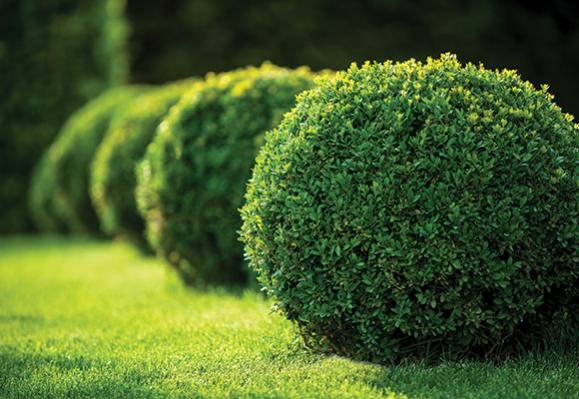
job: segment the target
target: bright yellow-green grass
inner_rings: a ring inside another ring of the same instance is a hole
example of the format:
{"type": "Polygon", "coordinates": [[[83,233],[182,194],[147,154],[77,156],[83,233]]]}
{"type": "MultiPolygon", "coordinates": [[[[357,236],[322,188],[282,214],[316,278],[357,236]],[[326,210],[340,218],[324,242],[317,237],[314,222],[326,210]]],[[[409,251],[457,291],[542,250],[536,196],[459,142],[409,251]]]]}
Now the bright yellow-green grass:
{"type": "Polygon", "coordinates": [[[495,364],[488,362],[444,363],[435,367],[413,364],[388,368],[339,358],[310,354],[302,348],[289,323],[269,311],[270,303],[257,294],[220,291],[196,292],[185,289],[157,261],[144,258],[125,245],[76,240],[20,238],[0,240],[0,398],[89,397],[116,398],[182,397],[187,398],[541,398],[579,398],[579,350],[562,353],[529,354],[521,359],[495,364]]]}

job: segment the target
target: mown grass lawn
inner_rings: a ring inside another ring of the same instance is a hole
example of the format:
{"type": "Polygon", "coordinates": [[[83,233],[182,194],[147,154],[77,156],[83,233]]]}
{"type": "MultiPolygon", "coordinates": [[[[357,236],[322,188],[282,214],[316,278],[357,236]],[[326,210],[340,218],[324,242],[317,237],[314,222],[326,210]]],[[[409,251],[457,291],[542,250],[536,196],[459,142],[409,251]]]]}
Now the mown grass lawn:
{"type": "Polygon", "coordinates": [[[270,303],[257,294],[220,291],[196,292],[182,288],[176,279],[154,260],[142,257],[125,245],[80,240],[19,238],[1,240],[0,245],[0,398],[88,397],[121,398],[185,397],[192,398],[555,398],[579,398],[579,350],[556,353],[530,354],[521,359],[495,364],[488,362],[444,363],[435,367],[413,364],[394,367],[384,367],[309,353],[302,349],[290,324],[281,317],[270,313],[270,303]]]}

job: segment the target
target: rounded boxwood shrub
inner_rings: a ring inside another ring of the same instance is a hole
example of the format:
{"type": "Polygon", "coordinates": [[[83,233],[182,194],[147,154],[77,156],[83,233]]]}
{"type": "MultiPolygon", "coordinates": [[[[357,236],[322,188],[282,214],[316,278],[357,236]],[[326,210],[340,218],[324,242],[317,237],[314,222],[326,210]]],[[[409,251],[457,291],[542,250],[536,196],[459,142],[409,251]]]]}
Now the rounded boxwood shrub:
{"type": "Polygon", "coordinates": [[[313,86],[312,75],[307,68],[291,70],[264,63],[260,68],[253,67],[226,73],[208,75],[204,81],[196,84],[171,111],[148,148],[138,173],[137,203],[147,225],[147,236],[154,249],[176,267],[187,283],[211,282],[242,282],[246,277],[243,261],[243,248],[236,238],[241,223],[237,210],[242,204],[245,185],[264,132],[278,124],[284,113],[291,109],[297,93],[313,86]]]}
{"type": "Polygon", "coordinates": [[[91,198],[100,220],[102,230],[109,235],[125,237],[139,245],[145,248],[144,231],[144,222],[138,213],[135,200],[135,165],[142,158],[149,143],[152,139],[161,120],[169,110],[179,99],[186,89],[190,88],[195,80],[187,80],[170,84],[143,95],[128,104],[119,111],[111,123],[109,130],[100,145],[92,165],[91,180],[91,198]]]}
{"type": "Polygon", "coordinates": [[[125,50],[126,36],[126,23],[124,17],[125,0],[1,0],[0,5],[0,85],[2,92],[0,99],[0,221],[0,233],[21,232],[31,229],[31,222],[27,210],[27,201],[24,201],[35,165],[56,135],[68,116],[86,102],[108,88],[123,83],[128,75],[128,58],[125,50]]]}
{"type": "Polygon", "coordinates": [[[241,234],[250,263],[287,318],[296,322],[306,343],[314,348],[370,361],[386,362],[410,355],[445,354],[458,357],[469,353],[498,354],[503,343],[522,340],[526,331],[539,332],[556,312],[566,312],[565,306],[576,302],[579,271],[577,260],[577,193],[578,126],[556,106],[546,89],[538,90],[511,71],[492,71],[470,64],[462,66],[452,54],[434,61],[354,65],[299,97],[296,106],[276,129],[267,134],[246,194],[241,234]]]}
{"type": "MultiPolygon", "coordinates": [[[[90,165],[99,144],[107,130],[115,112],[147,89],[143,87],[132,86],[111,89],[90,102],[72,115],[63,127],[57,138],[48,150],[50,162],[44,165],[49,171],[38,172],[47,175],[54,174],[48,178],[40,178],[34,179],[36,186],[31,189],[31,203],[33,207],[37,204],[52,208],[51,212],[65,225],[67,230],[76,233],[99,233],[99,225],[96,215],[91,203],[88,190],[90,165]]],[[[34,215],[44,211],[34,209],[30,212],[34,215]]]]}

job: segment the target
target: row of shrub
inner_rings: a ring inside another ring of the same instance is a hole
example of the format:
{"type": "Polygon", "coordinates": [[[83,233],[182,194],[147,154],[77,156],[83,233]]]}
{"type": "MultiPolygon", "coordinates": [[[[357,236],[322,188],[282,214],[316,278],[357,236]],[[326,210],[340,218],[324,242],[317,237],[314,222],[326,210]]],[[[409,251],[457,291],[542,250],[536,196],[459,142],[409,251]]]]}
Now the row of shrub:
{"type": "Polygon", "coordinates": [[[38,224],[45,229],[125,237],[165,258],[189,284],[242,283],[248,279],[239,234],[251,267],[285,316],[296,323],[306,343],[315,349],[383,363],[411,355],[499,355],[507,345],[536,343],[554,323],[579,322],[578,205],[578,125],[554,103],[545,86],[539,90],[510,70],[494,71],[470,64],[461,65],[455,56],[447,54],[427,62],[369,63],[338,73],[313,74],[306,68],[291,70],[268,64],[155,87],[126,87],[107,92],[71,117],[39,166],[29,202],[38,224]]]}
{"type": "Polygon", "coordinates": [[[258,68],[253,67],[220,74],[210,74],[204,79],[191,79],[160,86],[129,86],[112,89],[95,99],[71,116],[39,164],[30,191],[30,209],[38,227],[44,231],[117,236],[127,238],[145,250],[151,247],[174,266],[188,283],[246,283],[247,270],[243,265],[243,248],[236,235],[242,224],[237,211],[242,205],[245,186],[265,131],[276,126],[294,104],[296,94],[313,86],[314,74],[306,68],[293,70],[265,64],[258,68]]]}

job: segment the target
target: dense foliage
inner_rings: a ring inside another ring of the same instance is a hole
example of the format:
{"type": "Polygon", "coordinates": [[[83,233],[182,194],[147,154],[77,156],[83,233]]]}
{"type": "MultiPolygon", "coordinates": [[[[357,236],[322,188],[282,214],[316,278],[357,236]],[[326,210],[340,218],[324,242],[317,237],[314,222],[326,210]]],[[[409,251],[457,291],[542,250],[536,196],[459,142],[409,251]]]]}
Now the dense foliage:
{"type": "Polygon", "coordinates": [[[577,173],[579,126],[553,102],[545,87],[540,91],[508,69],[500,72],[469,64],[462,66],[453,55],[444,55],[439,59],[421,62],[353,64],[348,71],[301,95],[294,110],[286,116],[278,128],[268,133],[248,188],[247,202],[242,211],[242,236],[250,263],[285,315],[298,324],[308,345],[365,360],[387,361],[409,354],[447,354],[457,356],[470,352],[495,354],[509,341],[521,342],[528,333],[538,334],[556,316],[568,317],[572,304],[578,305],[579,267],[577,261],[578,179],[577,173]]]}
{"type": "Polygon", "coordinates": [[[196,283],[201,281],[240,282],[245,278],[242,245],[238,242],[236,232],[241,224],[237,210],[241,206],[246,182],[251,173],[251,167],[265,131],[275,126],[292,106],[296,94],[313,85],[312,75],[307,68],[291,70],[265,64],[259,68],[252,67],[227,73],[208,75],[205,81],[196,84],[171,111],[167,119],[163,121],[140,166],[138,174],[137,198],[139,209],[146,220],[148,238],[153,247],[176,267],[187,282],[196,283]]]}
{"type": "Polygon", "coordinates": [[[53,215],[64,224],[66,230],[77,233],[99,233],[99,224],[89,197],[89,175],[90,165],[98,146],[106,132],[116,111],[144,91],[146,88],[134,86],[110,89],[84,106],[70,117],[49,149],[43,160],[43,165],[37,169],[38,176],[33,179],[34,185],[31,189],[31,214],[39,217],[36,222],[40,228],[47,226],[45,215],[53,215]]]}
{"type": "Polygon", "coordinates": [[[193,80],[188,80],[166,85],[141,96],[135,100],[130,102],[119,111],[113,120],[109,129],[98,150],[92,165],[91,182],[91,198],[100,220],[102,230],[108,235],[117,236],[123,236],[140,245],[145,245],[144,236],[144,223],[137,210],[135,199],[135,165],[141,159],[157,128],[162,119],[181,96],[193,84],[193,80]]]}
{"type": "Polygon", "coordinates": [[[70,113],[108,87],[123,82],[127,74],[128,62],[125,53],[126,30],[123,15],[124,0],[1,0],[0,5],[0,86],[2,93],[0,97],[0,220],[0,233],[23,231],[30,228],[30,223],[26,210],[26,202],[21,199],[26,196],[30,176],[36,163],[70,113]]]}

